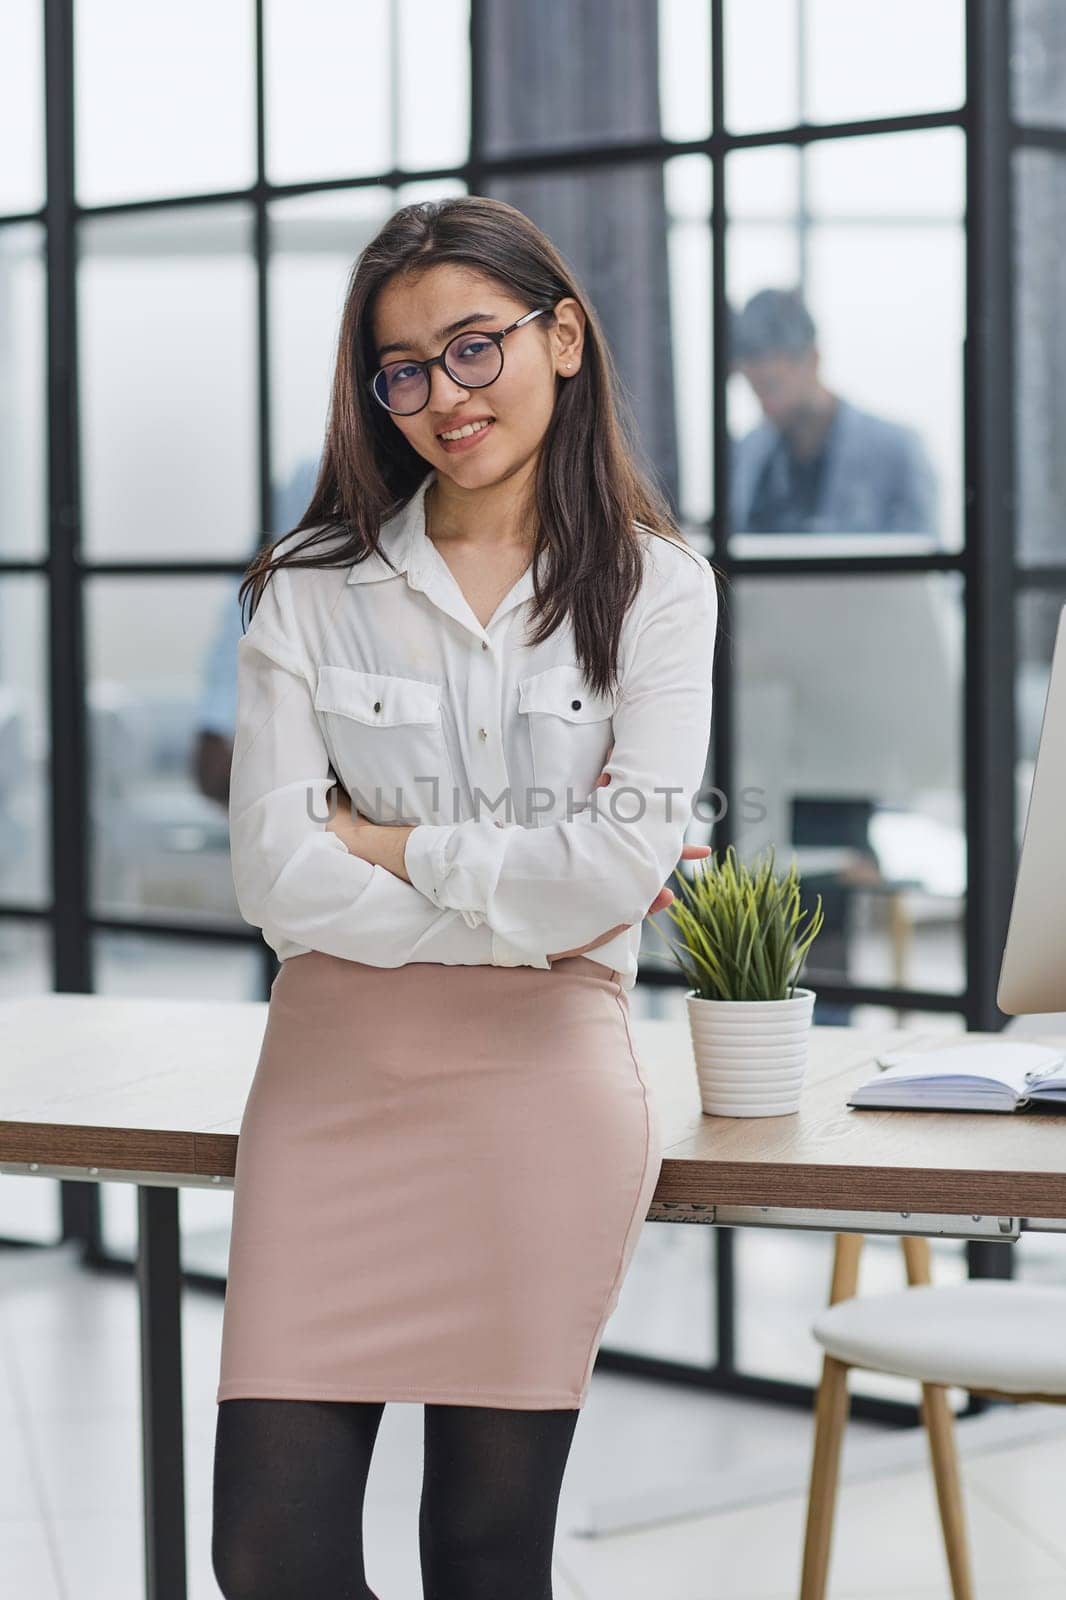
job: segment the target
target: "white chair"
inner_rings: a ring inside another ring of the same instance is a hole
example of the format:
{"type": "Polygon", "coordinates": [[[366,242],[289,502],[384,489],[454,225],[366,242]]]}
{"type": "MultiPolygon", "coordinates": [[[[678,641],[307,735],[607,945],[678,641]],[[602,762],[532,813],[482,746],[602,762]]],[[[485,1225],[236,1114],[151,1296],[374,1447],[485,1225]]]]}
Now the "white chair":
{"type": "Polygon", "coordinates": [[[848,1372],[853,1367],[917,1379],[922,1385],[921,1409],[928,1440],[954,1600],[973,1600],[952,1415],[947,1398],[948,1386],[1012,1402],[1066,1403],[1066,1289],[1000,1280],[971,1280],[957,1285],[932,1285],[928,1240],[903,1238],[908,1289],[862,1297],[855,1294],[863,1236],[837,1235],[829,1306],[815,1320],[812,1331],[825,1353],[815,1412],[815,1431],[800,1600],[825,1600],[840,1453],[848,1408],[848,1372]]]}

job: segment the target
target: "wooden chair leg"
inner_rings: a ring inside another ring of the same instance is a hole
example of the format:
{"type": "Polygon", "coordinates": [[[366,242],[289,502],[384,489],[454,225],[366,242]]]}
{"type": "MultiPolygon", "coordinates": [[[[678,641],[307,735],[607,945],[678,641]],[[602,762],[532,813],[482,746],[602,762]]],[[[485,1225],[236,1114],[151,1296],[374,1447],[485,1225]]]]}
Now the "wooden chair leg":
{"type": "Polygon", "coordinates": [[[809,1488],[807,1520],[800,1593],[800,1600],[824,1600],[827,1580],[841,1449],[848,1408],[848,1365],[826,1355],[816,1401],[814,1446],[809,1488]]]}
{"type": "Polygon", "coordinates": [[[902,1236],[901,1242],[908,1286],[917,1286],[931,1284],[931,1255],[928,1237],[902,1236]]]}
{"type": "Polygon", "coordinates": [[[829,1304],[835,1304],[843,1299],[852,1297],[857,1291],[860,1260],[866,1236],[853,1234],[836,1234],[835,1239],[833,1264],[829,1300],[829,1304]]]}
{"type": "Polygon", "coordinates": [[[948,1402],[947,1389],[940,1385],[922,1384],[922,1411],[929,1442],[933,1472],[953,1596],[955,1600],[973,1600],[973,1590],[966,1536],[961,1486],[952,1415],[948,1402]]]}

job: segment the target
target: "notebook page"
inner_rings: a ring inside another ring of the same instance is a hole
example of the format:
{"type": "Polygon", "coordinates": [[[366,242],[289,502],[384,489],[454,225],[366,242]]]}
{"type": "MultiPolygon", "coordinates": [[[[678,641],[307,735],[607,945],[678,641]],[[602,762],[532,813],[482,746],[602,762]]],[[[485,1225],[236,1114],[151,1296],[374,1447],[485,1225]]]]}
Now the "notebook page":
{"type": "Polygon", "coordinates": [[[1021,1098],[1030,1093],[1030,1081],[1026,1074],[1046,1072],[1050,1067],[1066,1065],[1066,1056],[1061,1049],[1027,1042],[974,1041],[964,1044],[914,1052],[889,1052],[878,1057],[878,1064],[890,1070],[893,1081],[921,1078],[925,1080],[969,1078],[1003,1084],[1021,1098]]]}
{"type": "Polygon", "coordinates": [[[909,1074],[903,1067],[888,1068],[876,1078],[855,1089],[847,1102],[854,1107],[1014,1111],[1024,1098],[1008,1086],[986,1077],[977,1077],[961,1072],[934,1077],[909,1074]]]}

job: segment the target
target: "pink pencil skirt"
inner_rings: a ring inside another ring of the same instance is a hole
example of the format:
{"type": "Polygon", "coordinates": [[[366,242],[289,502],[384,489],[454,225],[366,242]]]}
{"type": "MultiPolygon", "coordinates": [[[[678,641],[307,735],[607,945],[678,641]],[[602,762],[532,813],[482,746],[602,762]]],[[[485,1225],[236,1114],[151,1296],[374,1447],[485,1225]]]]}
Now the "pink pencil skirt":
{"type": "Polygon", "coordinates": [[[582,955],[557,961],[550,970],[415,963],[387,970],[313,951],[285,961],[272,985],[265,1033],[239,1136],[217,1401],[237,1397],[443,1402],[517,1408],[581,1408],[600,1341],[618,1296],[655,1188],[661,1164],[660,1123],[631,1037],[628,996],[614,971],[582,955]]]}

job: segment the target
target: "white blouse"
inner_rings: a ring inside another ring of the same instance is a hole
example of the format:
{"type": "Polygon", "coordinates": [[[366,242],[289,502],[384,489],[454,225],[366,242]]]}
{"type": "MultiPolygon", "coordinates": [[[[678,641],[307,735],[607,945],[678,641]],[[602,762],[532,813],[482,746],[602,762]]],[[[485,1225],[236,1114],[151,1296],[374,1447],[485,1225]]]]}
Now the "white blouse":
{"type": "Polygon", "coordinates": [[[705,768],[710,733],[717,592],[713,571],[699,552],[645,529],[638,536],[646,558],[640,591],[623,622],[617,693],[593,695],[578,664],[570,619],[536,647],[523,639],[534,592],[530,565],[482,627],[425,528],[424,500],[432,470],[403,510],[381,524],[380,542],[397,573],[375,553],[348,568],[281,568],[273,573],[238,648],[237,717],[229,800],[232,869],[239,910],[283,960],[313,950],[384,968],[415,962],[549,967],[548,954],[570,950],[625,922],[627,930],[588,953],[589,958],[618,971],[625,990],[635,986],[642,918],[678,862],[705,768]],[[358,810],[375,822],[415,824],[403,858],[411,883],[359,858],[330,830],[326,794],[338,779],[358,810]]]}

